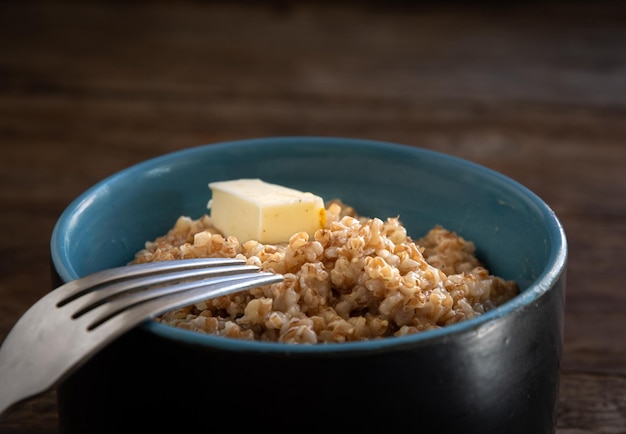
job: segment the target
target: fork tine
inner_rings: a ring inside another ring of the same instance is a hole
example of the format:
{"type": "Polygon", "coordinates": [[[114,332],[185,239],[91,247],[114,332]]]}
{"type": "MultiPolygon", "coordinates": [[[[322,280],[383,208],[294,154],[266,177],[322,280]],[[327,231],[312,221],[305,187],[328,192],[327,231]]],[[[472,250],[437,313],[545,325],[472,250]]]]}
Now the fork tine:
{"type": "Polygon", "coordinates": [[[92,291],[105,284],[121,280],[129,279],[143,275],[162,273],[177,270],[190,269],[208,267],[216,267],[245,264],[245,260],[234,258],[188,258],[190,259],[170,260],[128,265],[102,270],[75,280],[68,282],[56,289],[58,300],[58,305],[61,306],[86,293],[92,291]]]}
{"type": "Polygon", "coordinates": [[[242,287],[249,288],[251,284],[257,285],[257,282],[273,282],[282,280],[282,276],[276,278],[276,274],[255,272],[246,274],[219,276],[203,279],[178,283],[125,294],[110,301],[100,307],[96,307],[91,311],[84,314],[88,323],[87,329],[93,329],[110,318],[123,311],[143,303],[156,299],[161,303],[166,301],[168,296],[177,296],[181,298],[192,291],[197,289],[199,294],[205,294],[201,301],[240,291],[242,287]]]}
{"type": "Polygon", "coordinates": [[[242,291],[253,288],[280,282],[284,279],[283,275],[266,272],[259,273],[224,276],[206,279],[202,281],[186,282],[180,284],[132,294],[100,306],[87,313],[79,319],[91,332],[95,338],[105,342],[128,330],[142,322],[169,311],[202,301],[242,291]]]}
{"type": "MultiPolygon", "coordinates": [[[[215,277],[248,273],[258,272],[259,268],[256,266],[243,264],[241,265],[232,265],[216,267],[184,269],[181,271],[176,271],[145,275],[142,274],[137,277],[120,281],[100,288],[96,291],[90,292],[78,297],[67,303],[67,307],[72,309],[72,318],[76,318],[99,305],[108,301],[112,301],[116,297],[128,297],[130,292],[136,292],[142,289],[171,283],[172,284],[183,281],[204,279],[215,277]]],[[[170,285],[162,289],[165,291],[174,290],[170,285]]]]}

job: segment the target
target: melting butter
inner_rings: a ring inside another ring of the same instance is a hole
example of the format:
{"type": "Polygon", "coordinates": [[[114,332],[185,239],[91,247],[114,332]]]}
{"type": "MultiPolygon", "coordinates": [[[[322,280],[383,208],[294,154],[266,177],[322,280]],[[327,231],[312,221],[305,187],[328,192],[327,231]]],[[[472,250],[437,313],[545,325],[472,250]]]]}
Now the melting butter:
{"type": "Polygon", "coordinates": [[[208,183],[213,195],[208,205],[212,222],[225,236],[236,236],[241,243],[250,240],[256,240],[265,244],[275,244],[288,241],[291,236],[298,232],[307,232],[311,237],[316,230],[325,227],[326,221],[324,202],[322,198],[309,192],[305,192],[279,185],[265,182],[259,179],[239,179],[235,180],[208,183]]]}

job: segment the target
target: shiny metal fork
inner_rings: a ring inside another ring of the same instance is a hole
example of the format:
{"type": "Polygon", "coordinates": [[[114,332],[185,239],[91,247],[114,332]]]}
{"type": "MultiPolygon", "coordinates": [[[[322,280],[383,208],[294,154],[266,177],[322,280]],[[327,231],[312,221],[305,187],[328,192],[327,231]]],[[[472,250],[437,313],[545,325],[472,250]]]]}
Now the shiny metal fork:
{"type": "Polygon", "coordinates": [[[216,258],[176,260],[126,266],[105,270],[67,283],[53,290],[30,307],[9,332],[0,349],[0,415],[17,403],[40,394],[52,388],[97,352],[116,338],[141,323],[168,311],[212,298],[282,281],[282,275],[258,271],[258,267],[247,265],[241,260],[216,258]]]}

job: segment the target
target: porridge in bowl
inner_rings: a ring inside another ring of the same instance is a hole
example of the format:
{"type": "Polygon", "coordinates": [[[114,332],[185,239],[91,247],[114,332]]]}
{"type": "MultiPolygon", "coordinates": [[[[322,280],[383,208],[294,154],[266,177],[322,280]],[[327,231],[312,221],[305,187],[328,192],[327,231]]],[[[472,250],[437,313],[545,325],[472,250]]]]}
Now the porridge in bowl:
{"type": "Polygon", "coordinates": [[[514,180],[475,163],[412,146],[341,138],[284,137],[211,144],[178,151],[127,168],[79,196],[60,217],[51,238],[52,260],[59,280],[68,281],[126,262],[166,260],[203,255],[238,257],[284,274],[283,285],[269,286],[194,305],[148,321],[111,343],[62,383],[57,391],[62,433],[113,433],[123,426],[134,432],[162,432],[164,428],[192,420],[196,429],[255,431],[274,415],[282,426],[329,430],[327,414],[341,415],[330,430],[399,433],[421,421],[441,421],[437,431],[448,433],[553,433],[558,395],[566,282],[567,244],[562,225],[546,203],[514,180]],[[206,183],[251,176],[321,194],[324,214],[315,230],[299,228],[278,242],[233,234],[212,216],[220,202],[207,190],[206,183]],[[219,417],[234,405],[245,418],[219,417]]]}
{"type": "Polygon", "coordinates": [[[308,344],[355,341],[405,335],[441,327],[475,317],[509,300],[518,294],[517,283],[491,274],[476,257],[474,243],[440,226],[435,227],[422,237],[414,240],[408,234],[399,217],[383,219],[359,216],[355,210],[338,200],[327,202],[318,229],[292,233],[284,242],[270,243],[224,234],[207,213],[196,220],[182,215],[168,233],[150,242],[135,255],[134,263],[201,257],[227,257],[245,259],[248,264],[257,265],[261,270],[284,274],[283,282],[209,300],[167,313],[155,320],[170,325],[200,332],[240,339],[308,344]]]}

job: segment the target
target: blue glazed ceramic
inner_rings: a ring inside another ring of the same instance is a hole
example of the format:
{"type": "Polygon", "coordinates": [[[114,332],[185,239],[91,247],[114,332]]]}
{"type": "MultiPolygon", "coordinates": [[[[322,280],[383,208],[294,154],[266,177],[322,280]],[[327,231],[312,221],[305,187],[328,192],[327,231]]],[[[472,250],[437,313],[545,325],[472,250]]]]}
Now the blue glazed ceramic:
{"type": "Polygon", "coordinates": [[[220,143],[196,147],[154,158],[114,174],[83,193],[61,214],[51,237],[51,256],[57,283],[128,262],[145,242],[165,233],[181,214],[196,218],[205,213],[210,194],[208,182],[252,176],[316,193],[327,199],[340,198],[364,215],[386,218],[398,215],[415,239],[438,223],[475,242],[478,256],[494,274],[519,282],[521,295],[482,316],[437,330],[402,337],[343,344],[308,346],[242,341],[199,334],[148,321],[106,348],[58,386],[60,427],[63,433],[116,432],[123,427],[157,433],[175,425],[209,431],[253,429],[260,426],[317,429],[332,432],[410,432],[426,425],[436,427],[437,433],[554,433],[559,380],[567,251],[565,234],[557,217],[542,199],[514,180],[479,165],[455,157],[403,145],[354,139],[321,137],[278,137],[220,143]],[[233,407],[234,419],[224,415],[233,407]]]}

